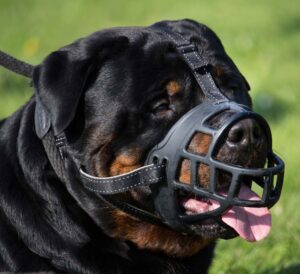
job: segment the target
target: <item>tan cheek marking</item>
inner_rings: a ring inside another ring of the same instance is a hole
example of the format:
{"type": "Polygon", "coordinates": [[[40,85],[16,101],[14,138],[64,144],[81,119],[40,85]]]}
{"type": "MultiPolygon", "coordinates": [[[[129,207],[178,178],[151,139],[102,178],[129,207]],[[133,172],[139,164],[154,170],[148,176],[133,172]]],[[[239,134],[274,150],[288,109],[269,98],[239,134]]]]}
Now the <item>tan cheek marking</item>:
{"type": "Polygon", "coordinates": [[[110,166],[110,176],[114,176],[129,172],[142,166],[139,162],[140,156],[141,151],[138,149],[131,149],[127,151],[126,152],[126,153],[121,154],[116,157],[110,166]]]}
{"type": "Polygon", "coordinates": [[[171,81],[167,84],[166,88],[169,95],[169,96],[173,96],[181,91],[181,87],[179,83],[176,81],[171,81]]]}
{"type": "MultiPolygon", "coordinates": [[[[196,133],[194,137],[192,139],[188,147],[188,151],[192,152],[197,154],[206,155],[209,149],[210,144],[212,140],[212,136],[202,133],[196,133]]],[[[179,176],[179,181],[186,184],[190,184],[191,182],[191,164],[190,160],[184,159],[181,164],[179,176]]],[[[198,173],[200,184],[203,187],[207,187],[209,183],[209,177],[210,171],[209,166],[202,164],[201,163],[198,167],[198,173]]]]}
{"type": "Polygon", "coordinates": [[[223,76],[225,72],[224,67],[220,65],[216,65],[214,68],[214,71],[217,77],[219,77],[223,76]]]}
{"type": "Polygon", "coordinates": [[[179,178],[179,181],[186,184],[190,184],[191,168],[191,161],[186,159],[182,161],[181,166],[179,178]]]}
{"type": "Polygon", "coordinates": [[[201,165],[198,168],[198,172],[199,176],[200,186],[204,188],[208,188],[210,175],[210,170],[209,166],[203,164],[199,164],[201,165]]]}
{"type": "Polygon", "coordinates": [[[173,230],[143,222],[132,217],[121,211],[116,210],[112,213],[115,221],[116,227],[113,233],[113,236],[119,238],[132,241],[134,243],[141,249],[147,249],[155,251],[162,251],[170,256],[174,256],[178,258],[182,258],[189,257],[193,255],[208,244],[211,242],[199,236],[185,236],[173,230]]]}

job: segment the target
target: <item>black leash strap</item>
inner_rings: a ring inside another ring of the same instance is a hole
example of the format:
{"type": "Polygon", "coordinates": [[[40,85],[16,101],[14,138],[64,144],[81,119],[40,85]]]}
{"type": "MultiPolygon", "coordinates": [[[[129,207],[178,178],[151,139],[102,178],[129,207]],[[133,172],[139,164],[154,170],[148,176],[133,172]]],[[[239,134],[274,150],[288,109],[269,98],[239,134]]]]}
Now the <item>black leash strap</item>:
{"type": "Polygon", "coordinates": [[[28,78],[32,78],[33,70],[34,70],[34,66],[22,61],[17,59],[6,53],[0,50],[0,65],[9,70],[26,77],[28,78]]]}

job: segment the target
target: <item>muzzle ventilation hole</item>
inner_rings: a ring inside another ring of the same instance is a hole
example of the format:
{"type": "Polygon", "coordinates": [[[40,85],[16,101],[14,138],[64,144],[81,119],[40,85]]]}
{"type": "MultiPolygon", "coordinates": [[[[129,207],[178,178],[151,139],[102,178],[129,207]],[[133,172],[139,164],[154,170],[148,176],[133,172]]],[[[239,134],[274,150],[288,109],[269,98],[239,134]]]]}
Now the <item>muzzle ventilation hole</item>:
{"type": "Polygon", "coordinates": [[[202,132],[196,132],[192,137],[186,148],[187,151],[193,154],[201,155],[202,156],[206,156],[208,152],[210,145],[212,141],[212,136],[209,134],[202,132]]]}

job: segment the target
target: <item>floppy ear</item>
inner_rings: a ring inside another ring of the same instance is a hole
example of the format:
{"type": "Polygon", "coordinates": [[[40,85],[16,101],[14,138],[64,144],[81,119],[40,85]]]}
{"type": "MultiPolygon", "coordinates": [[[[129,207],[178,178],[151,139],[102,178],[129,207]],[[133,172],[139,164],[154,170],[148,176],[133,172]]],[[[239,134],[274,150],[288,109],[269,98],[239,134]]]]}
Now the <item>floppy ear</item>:
{"type": "Polygon", "coordinates": [[[107,35],[100,33],[96,33],[86,38],[79,40],[72,44],[50,54],[41,65],[37,66],[33,74],[33,84],[36,91],[37,99],[41,104],[47,113],[51,121],[51,125],[56,136],[67,128],[75,116],[77,107],[81,96],[90,70],[95,63],[97,67],[107,58],[116,53],[120,48],[124,48],[124,42],[128,43],[128,38],[123,36],[115,37],[117,36],[107,35]]]}
{"type": "Polygon", "coordinates": [[[37,94],[38,98],[50,116],[51,124],[56,135],[62,132],[71,122],[75,115],[77,106],[83,89],[84,82],[88,69],[90,63],[90,59],[78,60],[74,60],[67,51],[56,51],[49,55],[42,64],[35,69],[33,76],[33,81],[37,94]]]}

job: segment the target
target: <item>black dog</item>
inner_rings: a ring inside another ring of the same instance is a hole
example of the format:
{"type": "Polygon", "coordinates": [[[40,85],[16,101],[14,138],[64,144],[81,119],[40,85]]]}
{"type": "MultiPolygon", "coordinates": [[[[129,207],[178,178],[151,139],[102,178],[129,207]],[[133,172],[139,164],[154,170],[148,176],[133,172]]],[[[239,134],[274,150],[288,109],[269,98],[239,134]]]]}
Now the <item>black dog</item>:
{"type": "MultiPolygon", "coordinates": [[[[0,122],[0,271],[24,272],[35,271],[49,271],[75,273],[206,273],[212,259],[215,240],[220,237],[226,237],[233,232],[217,223],[200,223],[197,235],[183,235],[170,229],[142,221],[112,207],[84,188],[76,179],[78,175],[70,169],[69,174],[75,178],[66,182],[59,179],[51,165],[42,143],[35,132],[34,119],[36,100],[34,95],[28,103],[10,117],[0,122]]],[[[102,30],[50,54],[34,71],[33,86],[50,115],[54,132],[65,131],[73,154],[89,172],[97,176],[112,176],[127,172],[143,165],[148,151],[160,141],[174,123],[185,113],[203,100],[203,95],[186,65],[177,55],[168,42],[161,40],[157,33],[148,28],[131,27],[102,30]]],[[[190,20],[160,22],[156,25],[167,26],[195,42],[203,55],[211,65],[211,72],[216,83],[225,95],[236,102],[251,106],[251,101],[248,93],[249,85],[225,52],[220,40],[208,27],[190,20]]],[[[265,149],[263,145],[252,152],[250,143],[247,150],[223,146],[218,155],[223,160],[245,166],[260,166],[264,163],[265,149]]],[[[153,208],[148,192],[142,189],[120,195],[122,199],[131,201],[145,208],[153,208]]],[[[204,136],[197,136],[190,146],[197,152],[205,149],[208,143],[204,136]]],[[[182,182],[190,171],[189,163],[183,163],[181,171],[182,182]]],[[[204,168],[201,179],[204,185],[209,175],[209,171],[204,168]]],[[[221,119],[215,119],[214,124],[222,123],[221,119]]]]}

